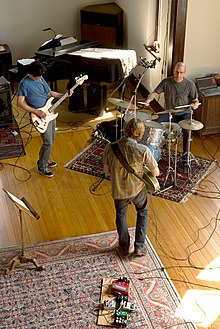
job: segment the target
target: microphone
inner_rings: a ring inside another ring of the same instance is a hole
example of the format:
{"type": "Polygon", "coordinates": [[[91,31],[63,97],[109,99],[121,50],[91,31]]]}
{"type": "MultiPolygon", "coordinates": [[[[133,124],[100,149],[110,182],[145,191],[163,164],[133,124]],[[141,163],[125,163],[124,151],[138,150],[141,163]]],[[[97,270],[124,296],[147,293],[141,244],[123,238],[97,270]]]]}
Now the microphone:
{"type": "Polygon", "coordinates": [[[35,210],[29,203],[25,198],[26,197],[22,197],[21,200],[21,201],[25,202],[24,203],[30,211],[32,214],[37,220],[40,219],[40,216],[35,210]]]}
{"type": "Polygon", "coordinates": [[[144,58],[140,56],[139,57],[138,65],[143,66],[145,68],[155,68],[156,62],[156,60],[146,61],[146,58],[144,58]]]}
{"type": "Polygon", "coordinates": [[[153,53],[152,47],[149,47],[145,44],[143,44],[144,48],[159,62],[161,61],[161,58],[157,56],[153,53]]]}
{"type": "Polygon", "coordinates": [[[53,40],[56,36],[56,33],[53,29],[49,27],[50,28],[44,28],[43,31],[49,31],[49,30],[53,31],[54,35],[54,36],[53,40]]]}

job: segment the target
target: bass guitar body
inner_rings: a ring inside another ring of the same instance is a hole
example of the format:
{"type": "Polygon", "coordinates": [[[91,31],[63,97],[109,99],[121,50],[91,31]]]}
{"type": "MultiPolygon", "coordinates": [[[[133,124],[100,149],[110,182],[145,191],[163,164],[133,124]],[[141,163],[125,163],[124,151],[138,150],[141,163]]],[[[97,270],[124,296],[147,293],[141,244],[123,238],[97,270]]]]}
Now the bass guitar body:
{"type": "Polygon", "coordinates": [[[54,99],[54,97],[50,97],[47,101],[43,108],[38,109],[42,111],[46,114],[45,120],[40,118],[36,115],[32,113],[31,114],[31,118],[32,122],[35,127],[40,133],[44,133],[47,129],[49,122],[55,119],[58,115],[58,113],[54,113],[48,110],[52,107],[52,103],[54,99]]]}
{"type": "Polygon", "coordinates": [[[160,190],[160,186],[158,181],[156,177],[145,167],[143,167],[143,180],[145,181],[145,185],[148,193],[153,194],[160,190]]]}

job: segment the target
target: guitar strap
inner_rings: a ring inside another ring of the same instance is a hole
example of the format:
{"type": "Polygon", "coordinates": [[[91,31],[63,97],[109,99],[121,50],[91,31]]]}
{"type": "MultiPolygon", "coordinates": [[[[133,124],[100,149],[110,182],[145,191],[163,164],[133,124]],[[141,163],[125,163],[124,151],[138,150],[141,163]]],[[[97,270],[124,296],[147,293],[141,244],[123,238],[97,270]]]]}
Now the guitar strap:
{"type": "Polygon", "coordinates": [[[138,175],[135,171],[129,164],[124,156],[120,150],[118,145],[117,143],[113,143],[112,145],[111,143],[111,149],[113,150],[114,154],[120,162],[125,169],[130,173],[133,174],[145,183],[147,182],[142,178],[142,177],[138,175]]]}

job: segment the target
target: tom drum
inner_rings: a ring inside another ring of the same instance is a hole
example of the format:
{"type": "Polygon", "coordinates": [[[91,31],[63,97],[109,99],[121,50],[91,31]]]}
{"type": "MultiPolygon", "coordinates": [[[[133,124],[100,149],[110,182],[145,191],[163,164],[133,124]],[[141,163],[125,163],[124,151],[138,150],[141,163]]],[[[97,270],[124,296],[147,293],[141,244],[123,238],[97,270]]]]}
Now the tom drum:
{"type": "MultiPolygon", "coordinates": [[[[136,118],[141,120],[143,122],[152,120],[151,119],[151,114],[139,111],[137,111],[136,114],[136,118]]],[[[131,111],[127,112],[124,116],[125,123],[126,123],[132,119],[133,117],[134,119],[134,111],[131,111]]]]}

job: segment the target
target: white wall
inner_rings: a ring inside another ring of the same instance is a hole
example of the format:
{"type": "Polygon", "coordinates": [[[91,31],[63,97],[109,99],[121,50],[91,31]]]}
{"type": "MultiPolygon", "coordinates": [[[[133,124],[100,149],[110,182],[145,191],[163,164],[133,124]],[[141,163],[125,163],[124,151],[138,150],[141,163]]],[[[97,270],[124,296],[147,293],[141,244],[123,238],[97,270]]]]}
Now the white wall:
{"type": "Polygon", "coordinates": [[[185,49],[185,61],[187,65],[187,72],[189,77],[193,78],[203,76],[212,73],[220,73],[220,39],[219,26],[220,0],[194,0],[192,1],[188,1],[188,8],[187,25],[185,49]]]}
{"type": "MultiPolygon", "coordinates": [[[[42,32],[43,28],[50,27],[54,29],[56,33],[60,33],[66,36],[76,36],[80,41],[80,8],[90,4],[95,4],[108,2],[112,1],[94,0],[17,0],[15,1],[1,0],[0,21],[0,44],[8,44],[11,50],[14,65],[18,59],[31,57],[42,43],[53,36],[52,31],[42,32]]],[[[186,39],[185,60],[187,67],[187,76],[193,79],[198,76],[211,73],[216,73],[220,72],[219,50],[220,46],[220,34],[218,30],[218,18],[220,10],[220,0],[188,0],[188,9],[186,39]]],[[[143,47],[143,43],[150,44],[154,41],[155,23],[155,16],[156,0],[117,0],[116,3],[124,10],[124,20],[125,48],[136,50],[138,56],[145,57],[147,61],[154,59],[143,47]]],[[[150,92],[163,77],[162,70],[166,73],[166,64],[167,60],[166,49],[167,34],[166,33],[168,10],[171,0],[160,0],[162,8],[159,23],[161,34],[161,51],[159,56],[163,59],[157,64],[155,69],[149,69],[144,76],[143,83],[150,92]]],[[[134,71],[136,76],[144,71],[138,66],[134,71]]]]}

